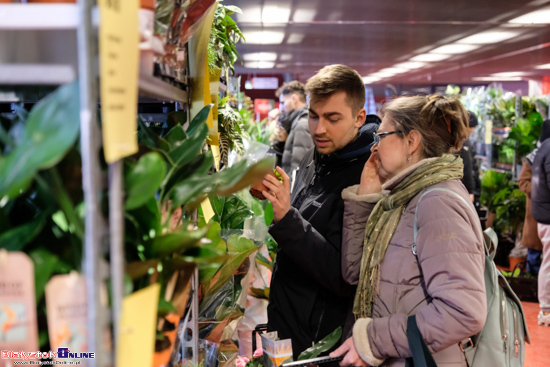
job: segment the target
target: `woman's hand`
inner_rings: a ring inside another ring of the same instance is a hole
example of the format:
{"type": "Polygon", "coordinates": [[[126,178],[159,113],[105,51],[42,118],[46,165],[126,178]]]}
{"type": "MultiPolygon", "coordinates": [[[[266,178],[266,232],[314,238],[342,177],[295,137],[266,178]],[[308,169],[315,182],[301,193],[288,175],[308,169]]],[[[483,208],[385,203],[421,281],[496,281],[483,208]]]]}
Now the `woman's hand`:
{"type": "Polygon", "coordinates": [[[361,176],[360,185],[358,191],[358,195],[362,195],[369,194],[378,193],[382,191],[382,185],[384,181],[379,174],[379,170],[380,160],[377,152],[373,151],[371,155],[365,164],[361,176]]]}
{"type": "Polygon", "coordinates": [[[330,357],[337,357],[345,354],[344,359],[340,362],[340,366],[356,366],[360,367],[367,366],[371,366],[367,363],[359,356],[354,344],[353,338],[348,338],[340,347],[331,353],[330,352],[330,357]]]}
{"type": "Polygon", "coordinates": [[[268,191],[263,191],[262,194],[272,203],[273,209],[273,218],[275,222],[279,221],[287,214],[290,209],[290,192],[289,177],[282,168],[276,167],[277,171],[283,179],[282,183],[278,178],[271,175],[266,175],[262,183],[267,187],[268,191]]]}

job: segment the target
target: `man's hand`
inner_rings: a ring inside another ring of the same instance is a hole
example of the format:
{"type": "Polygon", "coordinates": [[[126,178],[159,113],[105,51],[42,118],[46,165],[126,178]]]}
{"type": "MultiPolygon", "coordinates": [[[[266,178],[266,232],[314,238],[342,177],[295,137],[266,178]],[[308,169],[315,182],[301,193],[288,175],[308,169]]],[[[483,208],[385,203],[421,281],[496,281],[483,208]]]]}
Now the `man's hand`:
{"type": "Polygon", "coordinates": [[[379,158],[378,153],[374,150],[369,158],[365,164],[361,176],[360,185],[358,190],[358,194],[361,195],[377,193],[381,192],[382,188],[383,180],[379,175],[379,158]]]}
{"type": "Polygon", "coordinates": [[[367,366],[371,366],[363,360],[359,355],[356,349],[352,338],[348,338],[340,347],[331,353],[330,352],[330,357],[337,357],[345,354],[344,359],[340,362],[340,366],[356,366],[360,367],[367,366]]]}
{"type": "Polygon", "coordinates": [[[284,182],[280,182],[278,178],[271,175],[266,175],[262,183],[267,187],[268,191],[263,191],[262,194],[272,203],[273,209],[273,218],[275,222],[279,221],[287,214],[290,209],[290,192],[289,177],[282,168],[276,167],[277,172],[282,176],[284,182]]]}

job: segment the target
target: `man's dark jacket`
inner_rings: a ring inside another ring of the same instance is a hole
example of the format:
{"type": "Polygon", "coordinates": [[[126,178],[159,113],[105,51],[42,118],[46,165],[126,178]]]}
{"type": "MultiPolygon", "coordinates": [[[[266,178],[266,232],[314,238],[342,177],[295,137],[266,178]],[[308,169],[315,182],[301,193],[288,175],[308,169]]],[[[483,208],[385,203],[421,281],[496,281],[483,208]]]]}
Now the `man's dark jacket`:
{"type": "Polygon", "coordinates": [[[278,244],[278,250],[272,276],[268,313],[268,330],[277,330],[281,339],[291,338],[295,360],[301,352],[333,331],[339,326],[343,326],[351,309],[355,292],[355,288],[346,283],[342,278],[341,263],[341,247],[344,204],[340,194],[344,188],[358,183],[365,163],[370,155],[371,144],[373,140],[372,133],[378,128],[378,124],[368,124],[361,127],[357,138],[340,151],[328,156],[318,154],[314,148],[309,151],[300,164],[291,199],[292,206],[289,212],[277,223],[271,226],[270,232],[278,244]]]}
{"type": "Polygon", "coordinates": [[[535,220],[539,223],[546,224],[550,224],[550,139],[546,139],[541,145],[535,156],[532,167],[531,191],[532,207],[532,213],[535,220]]]}

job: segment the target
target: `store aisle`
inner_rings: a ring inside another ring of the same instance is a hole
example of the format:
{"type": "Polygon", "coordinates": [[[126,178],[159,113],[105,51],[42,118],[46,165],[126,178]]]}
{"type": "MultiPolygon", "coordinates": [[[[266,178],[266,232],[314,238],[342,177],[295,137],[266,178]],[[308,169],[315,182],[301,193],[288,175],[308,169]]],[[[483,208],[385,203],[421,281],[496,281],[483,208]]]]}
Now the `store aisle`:
{"type": "Polygon", "coordinates": [[[531,339],[531,344],[526,344],[525,362],[524,367],[546,367],[549,365],[550,355],[550,327],[539,326],[537,323],[537,318],[539,311],[539,307],[538,303],[522,302],[523,307],[526,315],[527,324],[531,339]]]}

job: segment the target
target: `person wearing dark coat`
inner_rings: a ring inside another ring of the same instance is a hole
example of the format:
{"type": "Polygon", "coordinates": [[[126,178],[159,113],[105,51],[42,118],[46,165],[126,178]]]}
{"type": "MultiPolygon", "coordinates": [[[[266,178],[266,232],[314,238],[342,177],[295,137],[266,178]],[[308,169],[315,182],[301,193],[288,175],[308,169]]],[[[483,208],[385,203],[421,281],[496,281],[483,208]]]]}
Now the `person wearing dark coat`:
{"type": "Polygon", "coordinates": [[[277,170],[283,179],[283,183],[268,174],[262,183],[269,189],[262,194],[272,203],[274,221],[269,230],[278,245],[272,276],[268,309],[268,331],[276,330],[281,339],[291,338],[294,360],[302,352],[344,324],[350,315],[355,288],[344,281],[342,277],[341,261],[342,231],[344,205],[341,195],[342,188],[359,183],[363,167],[369,156],[377,124],[364,124],[366,118],[364,86],[360,74],[345,65],[332,65],[323,68],[306,83],[306,90],[310,97],[308,125],[315,147],[309,150],[299,165],[291,194],[288,174],[278,166],[277,170]]]}
{"type": "Polygon", "coordinates": [[[532,213],[533,217],[538,223],[537,228],[538,234],[543,246],[542,262],[540,268],[538,278],[538,295],[540,310],[538,321],[539,325],[550,326],[550,138],[550,120],[544,120],[542,128],[541,139],[542,142],[534,158],[532,169],[531,196],[532,202],[532,213]]]}
{"type": "MultiPolygon", "coordinates": [[[[459,154],[463,161],[464,167],[464,175],[461,180],[470,195],[471,199],[475,202],[477,197],[479,200],[481,185],[479,175],[479,170],[475,156],[476,153],[470,140],[468,138],[463,144],[463,146],[459,153],[459,154]]],[[[470,136],[473,132],[474,128],[478,125],[478,121],[476,115],[472,112],[468,110],[470,136]]]]}

